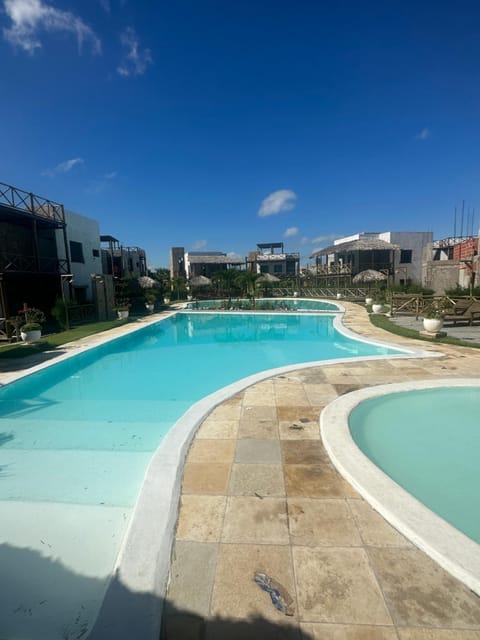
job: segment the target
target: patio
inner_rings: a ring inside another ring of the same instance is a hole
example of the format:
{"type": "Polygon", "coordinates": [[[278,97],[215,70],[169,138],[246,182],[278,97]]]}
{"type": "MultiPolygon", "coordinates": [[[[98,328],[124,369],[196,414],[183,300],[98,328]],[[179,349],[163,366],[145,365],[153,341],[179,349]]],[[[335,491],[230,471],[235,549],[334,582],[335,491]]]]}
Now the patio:
{"type": "MultiPolygon", "coordinates": [[[[222,404],[203,422],[190,451],[184,471],[181,505],[165,611],[162,639],[238,638],[310,638],[314,640],[478,640],[480,636],[480,599],[409,542],[376,513],[335,470],[322,446],[317,419],[324,406],[338,396],[365,386],[412,380],[471,376],[478,372],[479,352],[472,349],[421,342],[421,348],[443,352],[444,358],[362,362],[316,367],[260,382],[222,404]],[[262,590],[253,578],[260,573],[270,577],[284,611],[276,610],[268,590],[262,590]]],[[[409,345],[413,341],[388,334],[372,326],[363,308],[348,303],[344,324],[361,335],[409,345]]]]}

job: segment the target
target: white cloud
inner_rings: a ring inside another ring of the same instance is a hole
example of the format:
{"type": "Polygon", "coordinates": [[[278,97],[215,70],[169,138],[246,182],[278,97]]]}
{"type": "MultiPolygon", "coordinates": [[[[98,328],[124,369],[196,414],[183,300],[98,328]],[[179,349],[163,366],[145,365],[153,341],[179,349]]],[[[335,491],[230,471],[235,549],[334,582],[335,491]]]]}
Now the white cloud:
{"type": "Polygon", "coordinates": [[[277,214],[281,212],[293,209],[297,198],[296,194],[290,190],[283,189],[272,192],[262,202],[257,216],[264,217],[277,214]]]}
{"type": "Polygon", "coordinates": [[[40,34],[44,32],[63,32],[75,34],[80,50],[84,42],[90,42],[94,52],[98,53],[101,49],[100,41],[93,31],[82,19],[70,12],[57,9],[40,0],[3,0],[5,12],[12,22],[11,27],[2,29],[4,36],[12,45],[17,46],[30,53],[41,47],[40,34]]]}
{"type": "Polygon", "coordinates": [[[243,259],[239,254],[233,251],[229,251],[231,252],[227,252],[227,257],[234,259],[243,259]]]}
{"type": "Polygon", "coordinates": [[[198,240],[192,243],[192,249],[195,250],[199,250],[206,247],[207,245],[207,240],[198,240]]]}
{"type": "Polygon", "coordinates": [[[117,68],[117,72],[122,76],[143,75],[148,65],[152,63],[151,53],[149,49],[140,50],[138,38],[133,28],[128,27],[120,36],[120,41],[126,52],[121,63],[117,68]]]}
{"type": "Polygon", "coordinates": [[[423,141],[428,139],[430,136],[431,135],[429,129],[427,128],[423,128],[416,136],[416,138],[423,141]]]}
{"type": "Polygon", "coordinates": [[[117,177],[118,173],[117,171],[113,171],[103,175],[100,179],[94,180],[86,187],[85,192],[89,195],[94,195],[99,193],[106,189],[111,182],[117,177]]]}
{"type": "Polygon", "coordinates": [[[328,242],[329,243],[338,238],[338,234],[327,234],[329,235],[318,236],[314,238],[311,240],[311,244],[323,244],[328,242]]]}
{"type": "Polygon", "coordinates": [[[81,158],[74,158],[69,160],[62,162],[52,169],[47,169],[42,172],[42,175],[44,175],[52,177],[58,174],[68,173],[74,166],[79,165],[84,163],[84,160],[81,158]]]}
{"type": "Polygon", "coordinates": [[[297,227],[288,227],[284,233],[284,236],[285,238],[297,236],[299,232],[299,228],[297,227]]]}

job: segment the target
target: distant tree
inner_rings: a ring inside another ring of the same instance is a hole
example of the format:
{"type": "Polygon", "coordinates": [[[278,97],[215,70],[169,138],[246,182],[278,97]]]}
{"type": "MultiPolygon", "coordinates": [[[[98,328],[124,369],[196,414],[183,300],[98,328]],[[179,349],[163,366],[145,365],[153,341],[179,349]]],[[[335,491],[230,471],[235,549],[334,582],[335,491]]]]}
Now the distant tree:
{"type": "Polygon", "coordinates": [[[225,297],[230,297],[240,290],[240,288],[237,283],[237,278],[242,272],[237,269],[228,269],[215,272],[211,277],[212,283],[216,286],[218,295],[225,297]]]}
{"type": "Polygon", "coordinates": [[[239,286],[246,296],[255,297],[255,286],[257,281],[261,274],[246,271],[244,272],[240,272],[237,276],[235,282],[239,286]]]}

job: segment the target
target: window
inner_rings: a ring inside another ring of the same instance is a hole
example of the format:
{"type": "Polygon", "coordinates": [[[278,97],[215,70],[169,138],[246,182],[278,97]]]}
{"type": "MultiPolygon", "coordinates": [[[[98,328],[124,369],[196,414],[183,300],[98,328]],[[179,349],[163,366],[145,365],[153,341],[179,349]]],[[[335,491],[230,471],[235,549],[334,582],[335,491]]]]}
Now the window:
{"type": "Polygon", "coordinates": [[[282,273],[283,271],[283,265],[281,264],[275,264],[274,267],[274,273],[282,273]]]}
{"type": "Polygon", "coordinates": [[[70,241],[70,248],[71,262],[84,263],[83,246],[81,242],[70,241]]]}
{"type": "Polygon", "coordinates": [[[400,253],[400,263],[412,263],[412,250],[404,250],[402,249],[400,253]]]}
{"type": "Polygon", "coordinates": [[[99,257],[100,255],[100,253],[98,249],[93,249],[92,252],[93,257],[99,257]]]}
{"type": "Polygon", "coordinates": [[[260,265],[260,273],[268,273],[269,271],[268,265],[260,265]]]}
{"type": "Polygon", "coordinates": [[[287,261],[286,266],[286,273],[291,274],[295,274],[296,272],[296,262],[294,261],[287,261]]]}

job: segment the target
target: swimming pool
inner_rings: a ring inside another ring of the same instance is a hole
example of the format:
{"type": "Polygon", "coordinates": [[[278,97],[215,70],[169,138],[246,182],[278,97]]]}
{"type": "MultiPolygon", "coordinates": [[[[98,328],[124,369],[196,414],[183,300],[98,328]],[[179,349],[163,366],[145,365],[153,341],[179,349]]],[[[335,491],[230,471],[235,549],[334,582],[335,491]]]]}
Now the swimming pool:
{"type": "Polygon", "coordinates": [[[337,304],[319,299],[279,298],[263,298],[255,299],[254,303],[250,300],[230,298],[231,299],[205,300],[200,300],[187,303],[186,308],[190,310],[230,310],[269,311],[290,311],[301,312],[305,311],[324,312],[338,312],[339,308],[337,304]]]}
{"type": "Polygon", "coordinates": [[[480,406],[480,381],[475,379],[424,381],[387,385],[358,391],[338,399],[326,408],[321,417],[322,436],[329,455],[339,470],[376,509],[400,531],[478,594],[480,589],[480,516],[478,451],[480,444],[478,413],[480,406]]]}
{"type": "MultiPolygon", "coordinates": [[[[168,483],[145,471],[155,452],[155,464],[171,477],[173,487],[181,475],[180,460],[193,428],[212,407],[233,392],[237,379],[245,386],[270,374],[318,361],[364,357],[401,357],[405,352],[351,338],[333,316],[281,314],[240,314],[180,313],[161,322],[40,371],[0,390],[0,431],[3,435],[0,457],[2,472],[0,487],[2,532],[2,575],[9,575],[13,556],[16,575],[39,577],[33,606],[20,605],[22,581],[2,599],[2,613],[16,611],[9,623],[13,634],[34,622],[37,638],[61,638],[62,628],[75,621],[72,634],[88,628],[97,612],[114,566],[118,569],[123,584],[134,583],[136,592],[152,589],[152,557],[140,559],[146,565],[139,569],[138,558],[126,568],[124,537],[129,526],[129,548],[151,549],[157,554],[159,530],[171,525],[172,513],[161,510],[159,499],[168,483]],[[136,514],[148,512],[140,527],[129,524],[136,503],[136,514]],[[157,448],[162,437],[173,445],[174,455],[157,448]],[[146,497],[149,491],[156,495],[155,509],[146,497]],[[39,576],[48,574],[48,595],[39,576]],[[61,601],[61,612],[49,606],[61,601]],[[52,573],[61,575],[61,579],[51,580],[52,573]],[[140,500],[135,501],[143,482],[140,500]],[[176,429],[168,431],[176,420],[176,429]]],[[[168,563],[169,554],[166,548],[163,556],[168,563]]]]}
{"type": "Polygon", "coordinates": [[[478,490],[480,483],[480,466],[478,462],[478,454],[480,450],[480,389],[475,387],[454,387],[450,388],[433,388],[386,395],[363,402],[350,413],[349,426],[355,443],[372,461],[401,486],[440,516],[474,540],[480,543],[480,500],[478,490]]]}

